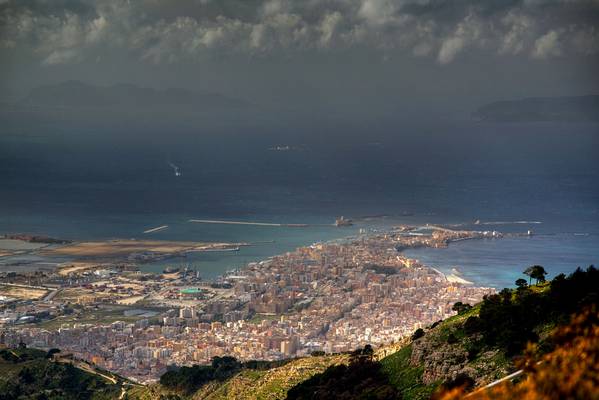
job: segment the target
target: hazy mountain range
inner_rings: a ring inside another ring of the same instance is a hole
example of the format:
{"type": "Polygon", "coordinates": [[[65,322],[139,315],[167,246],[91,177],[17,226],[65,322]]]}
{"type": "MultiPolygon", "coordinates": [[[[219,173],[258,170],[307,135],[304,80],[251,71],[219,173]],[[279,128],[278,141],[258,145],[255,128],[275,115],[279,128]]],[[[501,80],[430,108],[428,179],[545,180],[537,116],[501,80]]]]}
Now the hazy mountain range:
{"type": "Polygon", "coordinates": [[[163,90],[137,86],[132,84],[118,84],[110,86],[97,86],[78,81],[68,81],[58,84],[42,86],[32,89],[22,101],[22,105],[43,106],[70,107],[137,107],[141,108],[159,106],[163,107],[174,106],[196,106],[204,108],[235,108],[247,106],[246,102],[242,100],[225,96],[217,93],[202,93],[180,88],[170,88],[163,90]]]}

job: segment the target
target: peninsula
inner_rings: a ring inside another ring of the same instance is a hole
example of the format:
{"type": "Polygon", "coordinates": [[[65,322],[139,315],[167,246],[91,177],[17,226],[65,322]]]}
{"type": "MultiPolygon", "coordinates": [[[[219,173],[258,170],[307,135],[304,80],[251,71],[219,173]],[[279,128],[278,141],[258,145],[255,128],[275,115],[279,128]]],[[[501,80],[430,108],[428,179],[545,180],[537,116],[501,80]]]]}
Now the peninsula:
{"type": "Polygon", "coordinates": [[[414,330],[454,314],[452,307],[457,302],[476,304],[495,289],[479,287],[443,274],[403,255],[402,250],[420,246],[443,247],[456,240],[502,237],[500,233],[457,230],[436,226],[400,226],[388,231],[308,246],[258,262],[209,282],[203,281],[195,271],[173,269],[163,274],[141,273],[134,265],[140,260],[129,256],[143,251],[164,254],[222,247],[230,244],[122,240],[80,243],[44,250],[44,254],[59,254],[99,260],[92,270],[76,264],[56,271],[24,274],[6,274],[0,278],[8,284],[46,288],[46,293],[6,291],[0,329],[5,345],[16,346],[21,341],[32,347],[45,349],[58,347],[96,366],[140,382],[153,382],[164,373],[170,364],[185,365],[209,363],[213,357],[229,355],[241,360],[275,360],[306,355],[318,350],[330,353],[349,351],[366,344],[381,346],[396,342],[411,334],[414,330]]]}

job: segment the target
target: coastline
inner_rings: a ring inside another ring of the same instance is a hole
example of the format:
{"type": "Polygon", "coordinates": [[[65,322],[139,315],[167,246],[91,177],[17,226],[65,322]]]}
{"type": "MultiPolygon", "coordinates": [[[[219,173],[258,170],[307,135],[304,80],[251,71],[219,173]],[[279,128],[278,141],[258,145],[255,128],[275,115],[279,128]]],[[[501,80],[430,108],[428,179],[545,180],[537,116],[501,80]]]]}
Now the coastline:
{"type": "Polygon", "coordinates": [[[440,275],[447,281],[453,283],[458,283],[466,285],[474,285],[474,282],[470,281],[469,281],[454,274],[450,274],[448,275],[437,269],[431,266],[426,265],[422,264],[425,266],[431,269],[440,275]]]}

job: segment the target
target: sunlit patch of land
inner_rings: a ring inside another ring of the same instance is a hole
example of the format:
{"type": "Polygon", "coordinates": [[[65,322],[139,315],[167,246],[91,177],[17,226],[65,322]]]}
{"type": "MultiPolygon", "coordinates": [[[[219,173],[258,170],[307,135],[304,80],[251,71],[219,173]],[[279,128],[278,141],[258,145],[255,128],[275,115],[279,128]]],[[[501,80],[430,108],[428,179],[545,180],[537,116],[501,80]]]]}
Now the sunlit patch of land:
{"type": "Polygon", "coordinates": [[[26,240],[14,239],[0,238],[0,257],[4,257],[13,256],[37,250],[48,246],[48,243],[35,243],[24,241],[26,240]]]}
{"type": "Polygon", "coordinates": [[[110,266],[95,263],[87,262],[70,262],[60,265],[58,268],[58,274],[62,276],[66,276],[73,273],[79,273],[100,268],[106,268],[110,266]]]}
{"type": "Polygon", "coordinates": [[[119,239],[117,240],[81,242],[45,250],[40,254],[50,256],[66,256],[107,258],[128,256],[132,254],[145,252],[163,254],[176,254],[194,251],[200,251],[218,249],[225,249],[234,246],[239,246],[239,244],[221,243],[191,242],[166,241],[148,240],[119,239]]]}
{"type": "MultiPolygon", "coordinates": [[[[56,329],[67,326],[71,327],[77,324],[83,324],[106,325],[118,321],[122,321],[126,323],[133,323],[140,319],[147,318],[147,316],[135,314],[131,315],[125,315],[125,311],[133,309],[125,306],[115,306],[111,305],[94,309],[87,309],[82,312],[75,312],[71,314],[63,315],[53,319],[42,322],[36,325],[39,327],[50,330],[56,329]]],[[[159,312],[155,311],[156,315],[159,312]]]]}
{"type": "Polygon", "coordinates": [[[48,243],[34,242],[29,242],[24,240],[18,239],[12,239],[0,238],[0,251],[10,251],[29,250],[42,248],[48,246],[48,243]]]}
{"type": "Polygon", "coordinates": [[[0,285],[0,295],[21,300],[35,300],[40,299],[45,296],[48,292],[48,290],[17,286],[7,285],[0,285]]]}
{"type": "Polygon", "coordinates": [[[121,299],[116,301],[117,304],[126,305],[132,305],[137,303],[143,300],[148,296],[146,295],[137,295],[139,296],[134,296],[126,298],[121,299]]]}

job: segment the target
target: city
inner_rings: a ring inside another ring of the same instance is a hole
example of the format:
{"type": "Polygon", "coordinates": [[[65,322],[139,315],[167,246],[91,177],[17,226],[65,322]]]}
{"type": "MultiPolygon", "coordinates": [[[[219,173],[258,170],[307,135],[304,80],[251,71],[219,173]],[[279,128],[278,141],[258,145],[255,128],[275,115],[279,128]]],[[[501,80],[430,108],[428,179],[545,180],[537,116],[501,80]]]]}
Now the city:
{"type": "Polygon", "coordinates": [[[1,344],[13,348],[21,343],[41,349],[59,348],[97,366],[144,383],[156,381],[169,365],[206,364],[215,356],[231,355],[241,360],[272,360],[305,356],[317,351],[328,353],[348,352],[366,344],[377,346],[389,345],[411,335],[415,330],[455,314],[451,307],[457,302],[474,304],[495,290],[475,286],[455,275],[447,275],[403,256],[399,250],[420,246],[443,247],[452,241],[480,238],[500,238],[499,232],[458,231],[435,226],[427,227],[401,226],[389,232],[369,234],[345,240],[315,244],[247,266],[211,282],[203,282],[195,271],[173,269],[161,274],[142,273],[130,263],[103,264],[91,269],[78,269],[70,265],[55,273],[7,274],[3,277],[4,287],[21,294],[26,288],[30,297],[19,299],[3,296],[1,344]],[[30,285],[33,276],[37,286],[30,285]]]}

